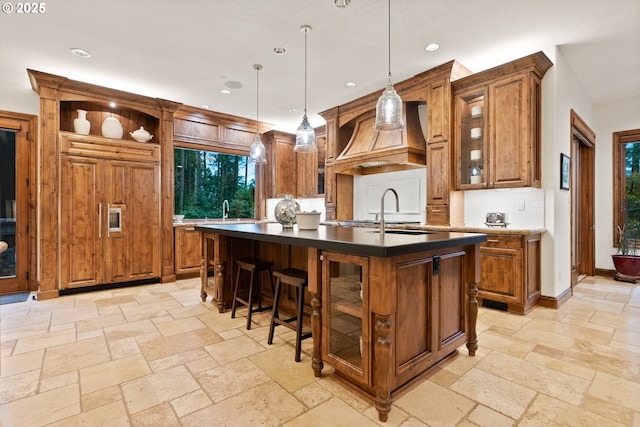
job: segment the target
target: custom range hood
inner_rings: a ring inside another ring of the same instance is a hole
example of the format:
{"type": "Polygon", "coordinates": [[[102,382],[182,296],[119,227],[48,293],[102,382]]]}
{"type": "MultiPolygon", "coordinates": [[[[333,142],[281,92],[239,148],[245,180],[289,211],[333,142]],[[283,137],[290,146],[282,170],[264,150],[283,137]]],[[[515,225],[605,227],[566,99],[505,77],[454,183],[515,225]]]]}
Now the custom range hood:
{"type": "Polygon", "coordinates": [[[426,142],[420,116],[425,117],[425,113],[419,102],[406,102],[403,106],[405,129],[392,131],[376,131],[374,127],[376,111],[372,110],[355,118],[347,125],[341,127],[341,137],[347,132],[353,129],[348,143],[343,151],[336,159],[334,163],[335,173],[355,175],[362,175],[420,168],[426,168],[426,142]]]}

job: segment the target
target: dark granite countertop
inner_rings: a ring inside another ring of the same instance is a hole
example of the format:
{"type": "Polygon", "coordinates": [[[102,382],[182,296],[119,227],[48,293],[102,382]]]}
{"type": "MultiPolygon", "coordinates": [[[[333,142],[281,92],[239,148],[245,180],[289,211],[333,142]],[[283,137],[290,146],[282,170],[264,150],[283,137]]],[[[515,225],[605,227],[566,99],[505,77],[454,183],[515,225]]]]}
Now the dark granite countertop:
{"type": "Polygon", "coordinates": [[[224,235],[226,236],[315,248],[366,256],[388,257],[479,243],[486,241],[486,234],[419,230],[387,230],[383,239],[375,228],[352,227],[339,227],[328,225],[320,225],[318,230],[300,230],[296,227],[285,231],[279,223],[257,223],[252,224],[197,225],[196,229],[204,232],[224,235]]]}

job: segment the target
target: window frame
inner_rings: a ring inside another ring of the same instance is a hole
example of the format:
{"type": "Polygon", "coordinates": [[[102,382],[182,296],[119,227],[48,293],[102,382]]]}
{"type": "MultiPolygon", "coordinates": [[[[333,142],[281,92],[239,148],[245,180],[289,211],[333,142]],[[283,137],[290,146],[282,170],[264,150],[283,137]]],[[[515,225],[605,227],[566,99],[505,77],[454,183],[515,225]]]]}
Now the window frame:
{"type": "MultiPolygon", "coordinates": [[[[188,150],[209,152],[214,153],[233,156],[247,157],[247,163],[249,163],[249,152],[240,150],[229,149],[216,146],[185,143],[174,141],[173,148],[173,153],[177,149],[183,149],[188,150]]],[[[259,192],[261,189],[258,184],[259,180],[258,176],[261,172],[259,168],[255,166],[254,175],[254,183],[253,218],[239,218],[242,219],[257,219],[259,206],[258,204],[259,198],[259,192]]],[[[175,168],[176,162],[175,156],[174,155],[172,168],[173,176],[173,184],[172,189],[174,194],[173,207],[175,212],[175,182],[176,172],[175,168]]]]}
{"type": "Polygon", "coordinates": [[[632,142],[636,142],[640,143],[640,129],[634,129],[632,130],[613,132],[613,171],[614,175],[613,188],[613,227],[612,231],[613,241],[613,246],[618,248],[618,227],[622,227],[624,223],[624,210],[626,195],[626,144],[632,142]]]}

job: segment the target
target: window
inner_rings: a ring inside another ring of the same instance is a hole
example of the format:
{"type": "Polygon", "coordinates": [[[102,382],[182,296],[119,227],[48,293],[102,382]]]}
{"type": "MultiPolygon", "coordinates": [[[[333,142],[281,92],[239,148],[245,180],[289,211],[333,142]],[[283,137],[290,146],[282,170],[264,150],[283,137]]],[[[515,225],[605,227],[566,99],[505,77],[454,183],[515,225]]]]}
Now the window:
{"type": "Polygon", "coordinates": [[[223,217],[223,208],[224,200],[229,202],[228,218],[254,218],[255,182],[255,164],[248,161],[248,157],[208,151],[179,148],[174,148],[174,155],[174,210],[175,214],[182,214],[187,219],[218,219],[223,217]]]}
{"type": "Polygon", "coordinates": [[[637,247],[640,242],[640,129],[629,131],[615,132],[613,136],[614,178],[614,246],[618,246],[620,236],[618,230],[623,228],[628,239],[632,239],[637,247]]]}

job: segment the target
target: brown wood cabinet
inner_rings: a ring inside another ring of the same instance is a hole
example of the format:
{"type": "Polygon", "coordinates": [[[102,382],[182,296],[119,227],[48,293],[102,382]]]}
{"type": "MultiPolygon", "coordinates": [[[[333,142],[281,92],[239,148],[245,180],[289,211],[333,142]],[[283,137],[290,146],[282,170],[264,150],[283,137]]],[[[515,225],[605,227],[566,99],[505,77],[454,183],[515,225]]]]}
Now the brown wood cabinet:
{"type": "Polygon", "coordinates": [[[195,230],[195,225],[184,225],[175,227],[175,272],[177,276],[185,277],[186,276],[197,276],[200,272],[203,257],[202,238],[202,233],[195,230]]]}
{"type": "Polygon", "coordinates": [[[501,66],[457,80],[452,84],[454,101],[454,153],[455,189],[462,190],[489,188],[540,187],[541,177],[541,79],[552,64],[543,52],[539,52],[501,66]]]}
{"type": "Polygon", "coordinates": [[[267,149],[268,160],[266,165],[270,173],[270,177],[269,181],[271,185],[267,192],[269,198],[280,198],[287,194],[297,196],[297,182],[296,184],[297,159],[293,150],[295,143],[295,136],[290,134],[273,130],[263,134],[263,141],[267,149]]]}
{"type": "Polygon", "coordinates": [[[317,134],[318,151],[313,153],[300,153],[294,151],[295,143],[295,135],[273,130],[265,133],[262,140],[267,148],[268,161],[266,166],[271,173],[268,173],[270,186],[267,192],[269,198],[281,198],[286,194],[290,194],[297,198],[314,197],[321,195],[318,190],[320,163],[322,167],[322,177],[324,181],[324,163],[326,147],[326,135],[323,127],[322,134],[317,134]]]}
{"type": "Polygon", "coordinates": [[[119,141],[93,136],[82,136],[64,132],[60,134],[61,160],[60,213],[61,267],[60,289],[72,288],[160,277],[160,194],[159,149],[158,145],[119,141]]]}
{"type": "Polygon", "coordinates": [[[437,252],[425,252],[389,258],[365,257],[326,251],[322,251],[322,292],[323,296],[322,319],[322,356],[340,375],[378,399],[376,406],[380,410],[384,407],[379,396],[386,396],[385,391],[396,391],[452,353],[474,333],[469,330],[469,291],[466,274],[473,273],[464,267],[474,256],[461,248],[450,248],[437,252]],[[375,370],[389,370],[387,378],[375,370]]]}
{"type": "Polygon", "coordinates": [[[481,244],[480,254],[481,262],[481,280],[479,286],[478,300],[485,306],[504,309],[521,314],[525,314],[534,307],[540,297],[541,235],[536,233],[523,235],[517,234],[489,234],[487,242],[481,244]]]}

